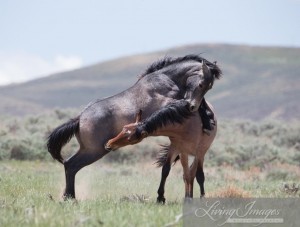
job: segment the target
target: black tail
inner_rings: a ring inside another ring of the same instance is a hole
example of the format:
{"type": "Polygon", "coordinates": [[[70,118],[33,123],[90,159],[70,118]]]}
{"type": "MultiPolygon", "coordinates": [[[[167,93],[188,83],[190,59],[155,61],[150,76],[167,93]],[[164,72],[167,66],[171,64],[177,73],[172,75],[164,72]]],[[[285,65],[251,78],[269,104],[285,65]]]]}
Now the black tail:
{"type": "MultiPolygon", "coordinates": [[[[167,159],[167,155],[169,151],[169,146],[163,145],[161,145],[162,149],[159,151],[156,162],[154,163],[158,166],[156,167],[161,167],[166,163],[167,159]]],[[[175,158],[174,162],[174,166],[176,162],[180,159],[179,155],[175,158]]]]}
{"type": "Polygon", "coordinates": [[[51,155],[53,158],[62,163],[63,163],[63,159],[61,155],[61,148],[67,143],[68,143],[75,133],[79,131],[79,115],[77,118],[71,119],[67,122],[55,128],[49,136],[47,141],[47,145],[48,151],[51,155]]]}

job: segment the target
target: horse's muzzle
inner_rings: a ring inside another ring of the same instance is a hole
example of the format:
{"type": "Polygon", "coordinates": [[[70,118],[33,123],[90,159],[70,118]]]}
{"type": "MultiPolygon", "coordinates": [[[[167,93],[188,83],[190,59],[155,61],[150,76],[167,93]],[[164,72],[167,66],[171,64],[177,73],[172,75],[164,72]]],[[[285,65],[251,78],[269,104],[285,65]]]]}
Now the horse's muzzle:
{"type": "Polygon", "coordinates": [[[109,143],[106,143],[104,147],[107,151],[113,151],[114,149],[107,144],[109,143]]]}
{"type": "Polygon", "coordinates": [[[196,112],[198,110],[199,106],[197,104],[193,103],[190,104],[186,107],[188,108],[190,112],[196,112]]]}
{"type": "Polygon", "coordinates": [[[191,112],[195,112],[196,110],[196,106],[194,105],[190,105],[189,108],[190,113],[191,112]]]}

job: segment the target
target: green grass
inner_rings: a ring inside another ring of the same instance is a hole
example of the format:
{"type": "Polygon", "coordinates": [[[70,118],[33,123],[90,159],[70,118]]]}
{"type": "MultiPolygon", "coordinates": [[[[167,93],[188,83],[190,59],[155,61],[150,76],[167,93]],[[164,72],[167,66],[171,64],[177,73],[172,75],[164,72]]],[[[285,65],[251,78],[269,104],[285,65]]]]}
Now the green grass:
{"type": "MultiPolygon", "coordinates": [[[[61,197],[64,186],[64,177],[63,166],[58,163],[33,161],[0,161],[0,226],[162,226],[175,220],[175,216],[182,212],[182,198],[184,194],[184,185],[182,181],[182,173],[180,165],[174,166],[167,181],[165,196],[168,202],[164,205],[156,204],[156,193],[160,177],[160,170],[148,163],[143,163],[131,165],[110,164],[98,162],[80,171],[76,178],[76,189],[77,201],[63,201],[61,197]]],[[[253,169],[246,171],[236,170],[227,166],[205,168],[207,197],[220,196],[230,187],[234,186],[236,190],[244,191],[254,197],[288,197],[299,196],[299,194],[290,194],[282,190],[284,181],[290,184],[299,182],[289,179],[267,180],[268,170],[262,171],[258,169],[253,169]]],[[[199,188],[195,185],[194,192],[196,198],[199,194],[199,188]]],[[[292,166],[289,171],[294,171],[292,166]]],[[[182,226],[182,221],[177,224],[182,226]]]]}
{"type": "MultiPolygon", "coordinates": [[[[63,201],[61,197],[64,185],[63,168],[60,164],[45,162],[24,162],[15,161],[11,162],[1,162],[0,183],[1,181],[0,194],[0,226],[79,226],[83,225],[94,226],[162,226],[167,223],[173,221],[174,217],[181,212],[182,207],[181,202],[183,186],[182,181],[177,185],[182,190],[170,190],[166,192],[170,201],[164,206],[156,204],[156,192],[159,181],[159,170],[150,166],[146,169],[134,167],[111,165],[102,166],[97,164],[86,168],[80,171],[76,179],[77,183],[76,191],[78,199],[77,201],[63,201]]],[[[176,179],[169,179],[172,184],[176,183],[176,179]]]]}

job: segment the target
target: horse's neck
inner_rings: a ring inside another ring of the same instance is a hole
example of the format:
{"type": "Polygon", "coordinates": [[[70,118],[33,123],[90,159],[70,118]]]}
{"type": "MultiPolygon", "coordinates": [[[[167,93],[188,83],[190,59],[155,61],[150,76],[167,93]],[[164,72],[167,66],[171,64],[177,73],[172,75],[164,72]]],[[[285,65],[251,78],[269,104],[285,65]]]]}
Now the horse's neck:
{"type": "MultiPolygon", "coordinates": [[[[198,123],[202,124],[200,122],[196,122],[193,120],[189,119],[185,119],[183,123],[182,124],[176,123],[172,123],[170,122],[165,125],[161,127],[158,127],[155,131],[148,133],[148,136],[162,136],[173,137],[177,137],[180,135],[181,135],[185,134],[185,130],[186,130],[190,127],[192,127],[192,122],[198,123]]],[[[193,119],[194,119],[194,117],[190,117],[193,119]]],[[[200,120],[201,122],[201,119],[200,120]]]]}
{"type": "Polygon", "coordinates": [[[160,128],[153,132],[148,135],[149,136],[162,136],[173,137],[177,135],[178,135],[179,130],[177,130],[181,128],[173,127],[175,126],[171,124],[169,125],[168,125],[164,127],[160,128]]]}
{"type": "Polygon", "coordinates": [[[141,79],[137,85],[142,87],[142,90],[145,91],[152,93],[157,93],[165,96],[166,95],[171,91],[173,90],[179,92],[179,89],[178,82],[175,78],[179,77],[178,76],[173,78],[170,76],[166,74],[150,74],[141,79]]]}
{"type": "Polygon", "coordinates": [[[175,100],[183,98],[183,94],[182,94],[180,89],[175,82],[165,75],[148,75],[140,80],[135,86],[131,88],[132,97],[135,101],[135,106],[136,106],[143,111],[143,118],[149,117],[153,112],[158,110],[162,107],[175,100]]]}

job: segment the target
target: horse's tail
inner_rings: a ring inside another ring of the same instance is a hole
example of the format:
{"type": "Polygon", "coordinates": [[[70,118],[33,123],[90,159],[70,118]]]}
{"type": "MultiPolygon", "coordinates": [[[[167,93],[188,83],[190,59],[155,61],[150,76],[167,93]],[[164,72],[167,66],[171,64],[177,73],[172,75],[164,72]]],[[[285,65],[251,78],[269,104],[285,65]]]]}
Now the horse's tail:
{"type": "Polygon", "coordinates": [[[79,115],[78,117],[71,119],[67,122],[55,128],[49,136],[47,141],[47,145],[48,151],[54,159],[55,159],[61,163],[63,163],[63,159],[61,155],[61,148],[70,141],[70,140],[74,135],[76,133],[79,131],[79,115]]]}
{"type": "MultiPolygon", "coordinates": [[[[167,155],[169,151],[169,146],[161,145],[162,149],[159,152],[157,156],[157,159],[155,163],[158,166],[156,167],[161,167],[166,163],[167,159],[167,155]]],[[[175,164],[180,158],[180,156],[179,155],[175,158],[174,163],[175,164]]]]}

